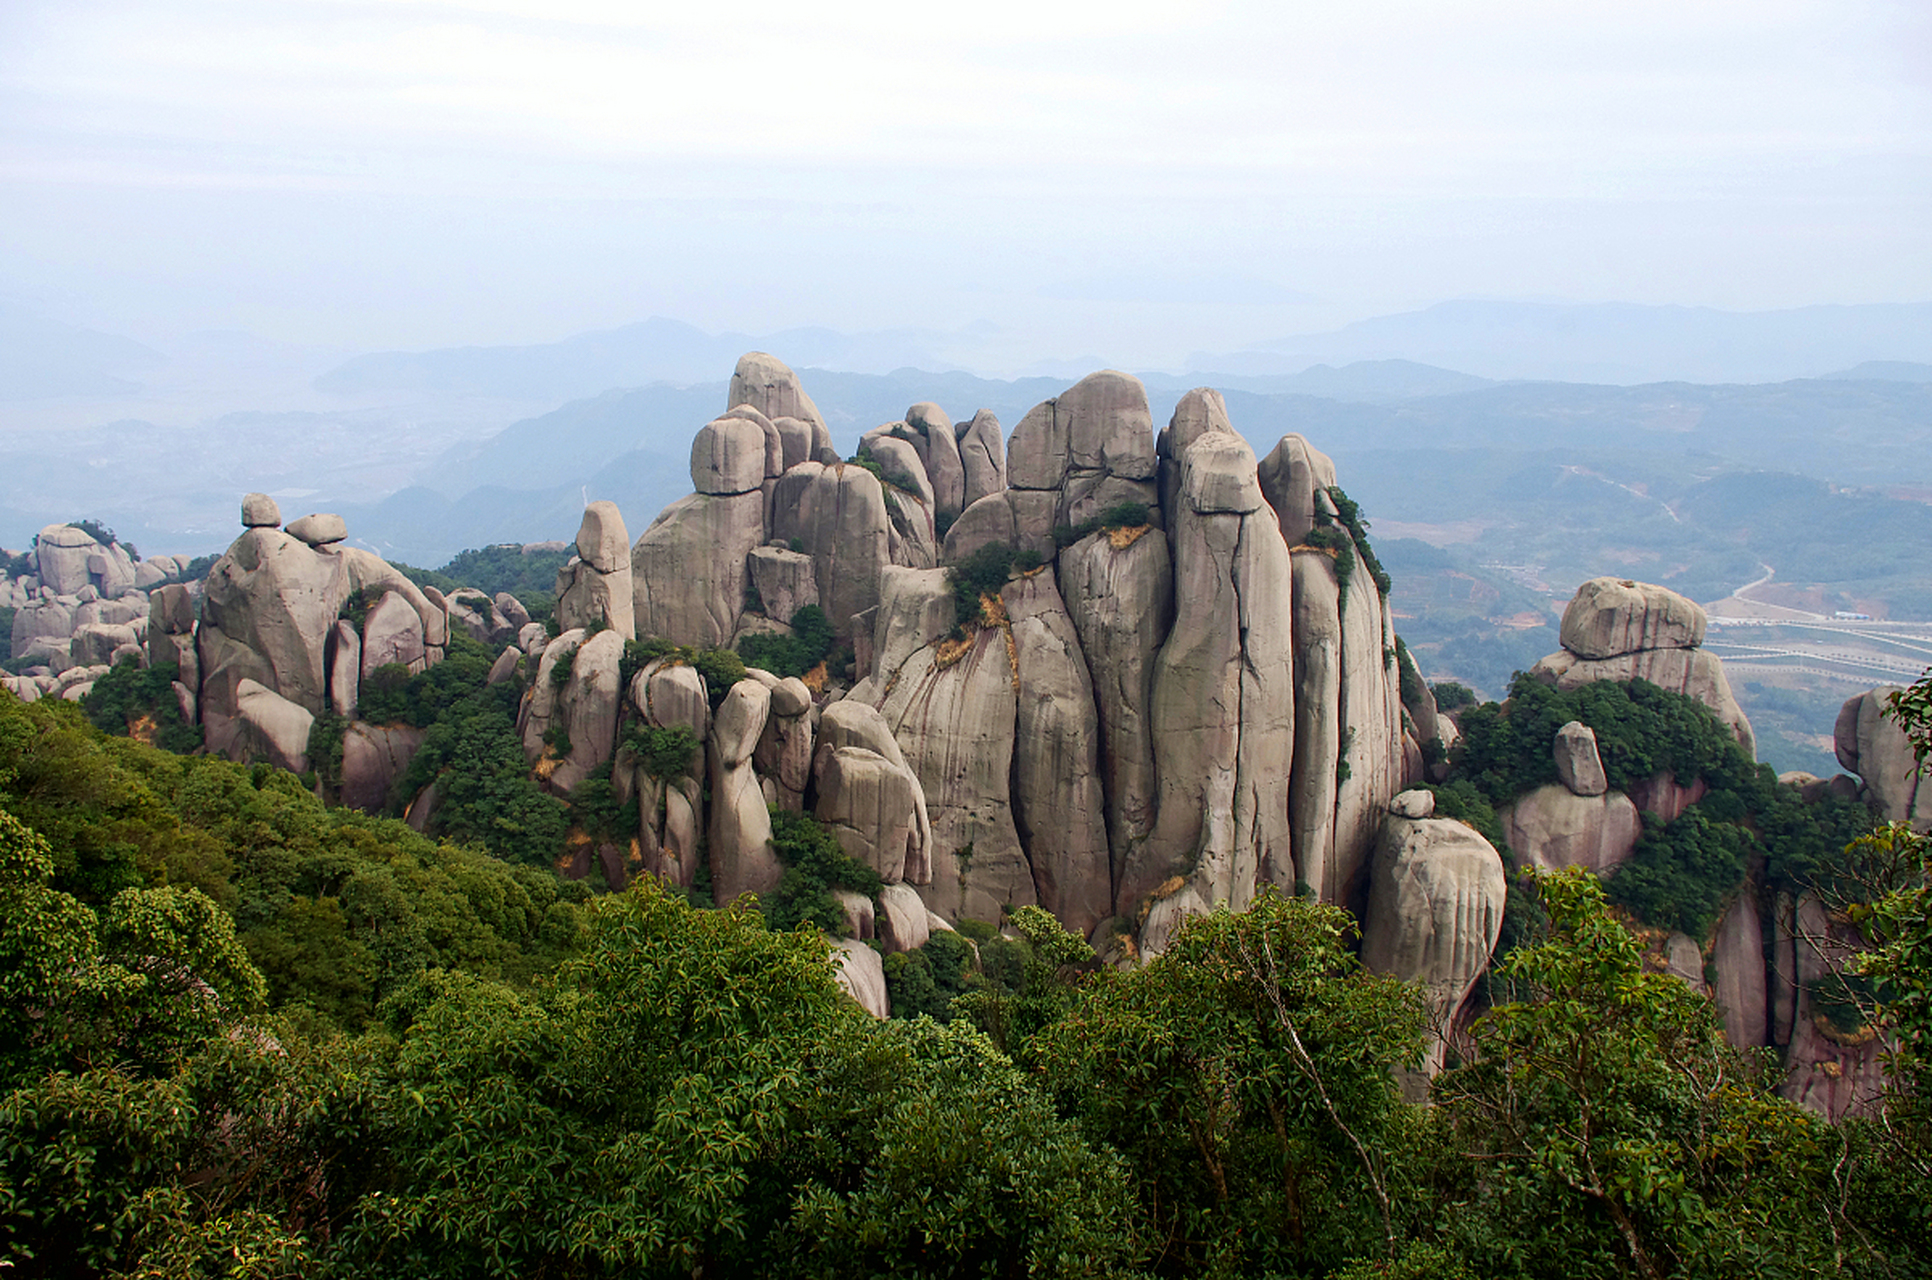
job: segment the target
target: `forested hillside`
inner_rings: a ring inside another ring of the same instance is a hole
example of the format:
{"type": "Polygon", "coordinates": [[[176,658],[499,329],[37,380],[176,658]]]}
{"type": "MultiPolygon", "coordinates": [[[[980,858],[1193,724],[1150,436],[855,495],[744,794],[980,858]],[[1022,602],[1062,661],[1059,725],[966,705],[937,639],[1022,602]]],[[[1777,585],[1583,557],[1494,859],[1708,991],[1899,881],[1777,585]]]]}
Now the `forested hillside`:
{"type": "MultiPolygon", "coordinates": [[[[598,900],[547,872],[427,840],[399,824],[325,808],[283,771],[168,753],[94,730],[70,704],[0,699],[0,981],[6,992],[0,1135],[0,1242],[18,1274],[55,1276],[1085,1275],[1521,1276],[1923,1274],[1932,1215],[1920,1102],[1926,893],[1891,900],[1872,925],[1916,970],[1893,977],[1905,1040],[1885,1118],[1832,1125],[1776,1097],[1763,1064],[1726,1046],[1709,1002],[1655,972],[1587,874],[1541,875],[1529,887],[1538,919],[1497,971],[1492,1008],[1421,1107],[1399,1085],[1424,1049],[1421,993],[1360,968],[1343,910],[1265,894],[1249,911],[1188,920],[1163,957],[1131,971],[1095,970],[1088,947],[1035,909],[954,952],[924,1002],[942,1020],[871,1020],[841,993],[816,928],[774,931],[755,910],[700,911],[650,882],[598,900]]],[[[1480,758],[1507,765],[1493,731],[1480,758]]]]}

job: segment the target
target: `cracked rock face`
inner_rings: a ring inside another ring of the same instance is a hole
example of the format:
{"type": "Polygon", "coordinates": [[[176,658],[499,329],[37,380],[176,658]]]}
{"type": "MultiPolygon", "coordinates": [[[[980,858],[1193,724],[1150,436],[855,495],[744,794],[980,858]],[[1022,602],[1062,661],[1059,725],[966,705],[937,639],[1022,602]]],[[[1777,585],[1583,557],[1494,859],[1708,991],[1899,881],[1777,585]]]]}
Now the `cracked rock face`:
{"type": "Polygon", "coordinates": [[[1285,802],[1295,745],[1292,629],[1280,624],[1291,612],[1293,565],[1257,484],[1255,456],[1241,437],[1212,431],[1195,440],[1183,457],[1178,507],[1170,516],[1176,598],[1174,625],[1155,663],[1151,728],[1160,782],[1159,817],[1143,854],[1126,866],[1119,900],[1137,899],[1173,876],[1184,876],[1206,902],[1245,906],[1261,882],[1292,892],[1296,880],[1285,802]]]}

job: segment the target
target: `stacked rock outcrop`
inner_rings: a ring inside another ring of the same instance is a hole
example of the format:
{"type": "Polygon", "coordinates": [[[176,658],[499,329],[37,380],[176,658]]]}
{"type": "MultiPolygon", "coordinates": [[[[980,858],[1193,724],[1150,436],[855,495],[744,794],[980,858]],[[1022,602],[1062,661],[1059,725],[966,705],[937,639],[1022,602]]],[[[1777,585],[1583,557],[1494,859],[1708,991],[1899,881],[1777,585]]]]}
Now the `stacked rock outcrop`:
{"type": "Polygon", "coordinates": [[[1530,674],[1560,689],[1571,689],[1600,680],[1625,681],[1640,679],[1702,702],[1735,732],[1745,751],[1756,754],[1752,730],[1731,690],[1720,660],[1701,649],[1708,619],[1700,606],[1664,587],[1602,576],[1584,583],[1566,609],[1559,634],[1562,650],[1538,661],[1530,674]]]}
{"type": "MultiPolygon", "coordinates": [[[[208,747],[242,759],[264,753],[298,772],[307,769],[306,736],[314,717],[329,712],[352,717],[360,681],[378,668],[396,662],[417,673],[440,660],[448,642],[448,610],[375,553],[348,546],[339,516],[306,516],[284,531],[273,499],[252,493],[243,501],[244,532],[209,572],[194,633],[198,675],[196,704],[208,747]],[[342,612],[353,597],[367,608],[359,630],[342,612]]],[[[149,652],[178,652],[178,642],[168,641],[149,652]]]]}
{"type": "MultiPolygon", "coordinates": [[[[741,360],[724,415],[700,429],[692,450],[693,494],[664,510],[631,549],[635,633],[680,644],[726,645],[753,633],[783,632],[798,607],[815,602],[857,654],[847,705],[876,711],[918,799],[922,874],[906,876],[938,919],[996,918],[1004,908],[1038,903],[1081,932],[1123,934],[1156,951],[1182,913],[1246,903],[1263,884],[1365,907],[1371,857],[1389,798],[1420,774],[1414,718],[1401,705],[1389,617],[1328,459],[1292,435],[1262,462],[1232,427],[1218,393],[1189,392],[1157,441],[1144,387],[1127,373],[1098,372],[1025,414],[1006,446],[990,412],[957,422],[928,402],[861,437],[863,466],[838,459],[813,403],[782,363],[757,352],[741,360]],[[997,543],[1014,563],[961,618],[951,569],[997,543]]],[[[902,842],[850,796],[889,796],[888,809],[905,811],[878,764],[820,745],[806,754],[798,723],[749,755],[759,794],[815,808],[856,851],[902,842]]],[[[724,831],[710,823],[751,884],[771,874],[757,869],[755,818],[724,831]]],[[[734,779],[738,755],[722,751],[709,768],[715,811],[722,770],[734,809],[755,789],[734,779]]]]}
{"type": "Polygon", "coordinates": [[[27,701],[44,696],[83,697],[96,679],[121,660],[141,653],[149,624],[149,590],[179,577],[187,567],[188,557],[158,556],[137,560],[125,545],[106,534],[106,541],[79,525],[61,524],[44,527],[28,553],[0,553],[0,565],[25,566],[26,571],[9,574],[0,566],[0,607],[14,610],[8,653],[25,666],[23,676],[0,676],[2,685],[27,701]]]}

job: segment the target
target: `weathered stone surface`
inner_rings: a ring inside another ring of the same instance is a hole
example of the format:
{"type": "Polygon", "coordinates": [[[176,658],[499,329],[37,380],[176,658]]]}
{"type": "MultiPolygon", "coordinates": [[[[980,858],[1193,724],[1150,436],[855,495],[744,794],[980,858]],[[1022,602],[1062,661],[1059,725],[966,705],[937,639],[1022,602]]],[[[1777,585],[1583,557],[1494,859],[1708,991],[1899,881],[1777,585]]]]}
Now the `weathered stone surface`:
{"type": "Polygon", "coordinates": [[[1729,685],[1721,660],[1702,649],[1658,648],[1597,660],[1586,660],[1565,649],[1539,660],[1529,674],[1564,691],[1600,680],[1623,682],[1639,678],[1700,701],[1731,727],[1748,754],[1755,751],[1754,734],[1729,685]]]}
{"type": "MultiPolygon", "coordinates": [[[[928,509],[933,505],[933,490],[922,459],[912,444],[903,438],[890,434],[891,427],[881,427],[869,432],[861,439],[880,468],[883,481],[915,495],[928,509]]],[[[902,428],[905,424],[894,424],[902,428]]]]}
{"type": "Polygon", "coordinates": [[[1556,734],[1553,751],[1559,779],[1576,795],[1585,797],[1603,794],[1608,788],[1594,730],[1578,721],[1570,721],[1562,726],[1556,734]]]}
{"type": "Polygon", "coordinates": [[[1922,831],[1932,827],[1932,789],[1904,731],[1884,714],[1889,705],[1885,698],[1897,689],[1889,685],[1854,696],[1843,704],[1835,725],[1834,742],[1838,762],[1863,780],[1865,792],[1886,821],[1910,821],[1922,831]]]}
{"type": "Polygon", "coordinates": [[[574,655],[585,639],[583,630],[574,629],[563,632],[544,648],[527,696],[521,706],[517,725],[527,760],[534,766],[545,756],[547,747],[545,739],[553,727],[563,722],[560,690],[552,675],[558,662],[568,655],[574,655]]]}
{"type": "Polygon", "coordinates": [[[204,716],[219,742],[221,718],[236,715],[239,680],[253,679],[313,713],[327,706],[326,644],[342,603],[357,584],[347,554],[334,548],[315,549],[273,528],[258,527],[247,529],[213,567],[206,581],[197,636],[204,716]]]}
{"type": "Polygon", "coordinates": [[[342,805],[372,813],[380,812],[388,802],[393,785],[403,776],[425,737],[424,730],[405,725],[377,726],[356,721],[344,731],[340,801],[342,805]]]}
{"type": "Polygon", "coordinates": [[[1426,790],[1417,789],[1404,791],[1394,796],[1389,805],[1389,812],[1396,817],[1417,820],[1432,817],[1434,813],[1434,794],[1426,790]]]}
{"type": "Polygon", "coordinates": [[[857,746],[833,747],[828,743],[817,748],[815,769],[818,795],[815,817],[834,832],[846,854],[876,869],[887,884],[898,884],[904,879],[907,854],[916,839],[917,780],[903,766],[897,766],[878,753],[857,746]]]}
{"type": "Polygon", "coordinates": [[[933,568],[939,561],[939,545],[936,537],[932,508],[915,495],[887,485],[883,490],[888,519],[888,556],[892,564],[915,568],[933,568]]]}
{"type": "Polygon", "coordinates": [[[752,758],[759,776],[772,786],[772,801],[788,811],[803,812],[803,797],[811,784],[815,734],[809,690],[794,676],[770,685],[771,713],[752,758]]]}
{"type": "MultiPolygon", "coordinates": [[[[786,470],[813,458],[816,444],[813,425],[793,417],[779,417],[773,421],[780,438],[782,467],[786,470]]],[[[824,443],[829,447],[829,431],[824,443]]]]}
{"type": "Polygon", "coordinates": [[[943,516],[957,516],[964,508],[966,478],[958,440],[958,428],[939,406],[930,402],[920,402],[907,408],[905,419],[932,486],[936,513],[943,516]]]}
{"type": "Polygon", "coordinates": [[[877,930],[874,900],[864,894],[846,890],[833,890],[832,895],[844,914],[846,922],[846,932],[852,939],[863,942],[875,938],[877,930]]]}
{"type": "MultiPolygon", "coordinates": [[[[1030,905],[1037,901],[1032,874],[1018,840],[1009,795],[1017,709],[1014,673],[1005,633],[996,626],[977,630],[963,645],[947,645],[945,665],[939,663],[940,645],[887,633],[874,676],[844,700],[824,709],[820,725],[821,743],[845,735],[852,706],[877,701],[879,718],[919,781],[930,820],[930,884],[922,896],[942,918],[997,919],[1005,904],[1030,905]],[[907,653],[903,662],[889,663],[888,655],[907,653]]],[[[881,607],[881,623],[928,616],[917,606],[890,614],[881,607]]]]}
{"type": "Polygon", "coordinates": [[[732,686],[720,704],[713,720],[710,741],[718,762],[728,768],[735,768],[749,761],[770,714],[770,690],[756,680],[741,680],[732,686]]]}
{"type": "Polygon", "coordinates": [[[799,677],[785,677],[770,686],[773,716],[794,717],[805,714],[812,707],[812,696],[810,690],[799,677]]]}
{"type": "Polygon", "coordinates": [[[317,513],[307,515],[289,523],[286,529],[288,534],[311,546],[317,547],[345,541],[348,537],[346,523],[340,515],[331,513],[317,513]]]}
{"type": "Polygon", "coordinates": [[[1614,792],[1588,797],[1577,796],[1562,784],[1548,784],[1522,797],[1498,813],[1508,846],[1522,862],[1549,870],[1580,865],[1601,876],[1629,858],[1642,831],[1637,807],[1625,795],[1614,792]]]}
{"type": "Polygon", "coordinates": [[[1009,487],[1029,489],[1058,489],[1073,470],[1101,471],[1127,479],[1150,480],[1157,474],[1151,418],[1144,386],[1132,375],[1110,370],[1089,375],[1064,393],[1033,408],[1015,429],[1007,446],[1006,467],[1009,487]]]}
{"type": "Polygon", "coordinates": [[[177,666],[180,680],[190,690],[198,690],[200,685],[199,660],[194,639],[196,602],[185,586],[175,584],[158,588],[150,595],[148,623],[145,640],[148,650],[148,662],[151,667],[177,666]]]}
{"type": "Polygon", "coordinates": [[[1704,610],[1689,599],[1661,586],[1601,576],[1581,585],[1563,614],[1559,641],[1565,649],[1585,659],[1606,659],[1647,650],[1694,648],[1702,643],[1708,621],[1704,610]]]}
{"type": "Polygon", "coordinates": [[[486,677],[486,686],[493,686],[513,677],[524,655],[515,645],[507,645],[493,663],[486,677]]]}
{"type": "Polygon", "coordinates": [[[488,597],[482,592],[460,587],[448,595],[444,602],[452,629],[465,635],[481,644],[490,644],[496,631],[492,621],[495,611],[488,597]]]}
{"type": "Polygon", "coordinates": [[[1372,860],[1371,885],[1363,931],[1363,963],[1371,970],[1422,983],[1430,1008],[1432,1035],[1426,1069],[1432,1074],[1442,1066],[1445,1034],[1490,957],[1500,933],[1507,883],[1500,855],[1473,828],[1449,819],[1392,816],[1386,818],[1372,860]]]}
{"type": "Polygon", "coordinates": [[[550,640],[547,628],[540,622],[531,622],[522,625],[517,636],[517,645],[527,654],[540,653],[550,640]]]}
{"type": "Polygon", "coordinates": [[[248,493],[242,499],[241,520],[245,528],[275,528],[281,525],[281,517],[278,504],[269,495],[258,493],[248,493]]]}
{"type": "Polygon", "coordinates": [[[497,593],[492,602],[513,634],[519,633],[531,620],[527,609],[517,597],[507,591],[497,593]]]}
{"type": "Polygon", "coordinates": [[[1334,838],[1329,866],[1334,888],[1324,900],[1338,903],[1359,914],[1366,909],[1368,867],[1388,803],[1407,783],[1398,675],[1395,666],[1395,639],[1382,598],[1358,561],[1358,569],[1350,590],[1340,595],[1343,638],[1340,721],[1345,768],[1337,782],[1334,838]]]}
{"type": "Polygon", "coordinates": [[[139,646],[135,629],[125,625],[95,623],[77,627],[70,641],[70,654],[76,663],[85,666],[112,665],[112,658],[116,651],[124,646],[139,646]]]}
{"type": "Polygon", "coordinates": [[[549,789],[567,795],[610,760],[614,745],[620,698],[620,670],[624,641],[615,631],[603,631],[589,637],[577,647],[569,676],[553,713],[562,721],[571,749],[547,776],[549,789]]]}
{"type": "Polygon", "coordinates": [[[863,942],[852,938],[832,940],[837,980],[860,1006],[874,1017],[882,1019],[890,1017],[891,1011],[884,978],[882,956],[863,942]]]}
{"type": "Polygon", "coordinates": [[[1002,492],[1006,487],[1005,451],[1000,423],[993,412],[981,409],[969,422],[957,425],[956,432],[963,473],[962,511],[988,495],[1002,492]]]}
{"type": "Polygon", "coordinates": [[[837,636],[850,638],[853,615],[877,605],[881,569],[890,564],[889,525],[883,488],[878,479],[862,467],[842,464],[830,467],[806,462],[786,473],[778,481],[773,503],[772,538],[787,542],[797,537],[813,559],[820,602],[837,636]]]}
{"type": "Polygon", "coordinates": [[[586,506],[575,541],[576,554],[587,564],[601,573],[628,572],[631,542],[621,513],[616,504],[607,500],[597,500],[586,506]]]}
{"type": "Polygon", "coordinates": [[[763,894],[776,887],[785,870],[773,847],[770,815],[750,758],[769,716],[769,690],[754,680],[740,680],[727,693],[714,718],[707,748],[712,795],[708,851],[716,900],[721,906],[746,893],[763,894]]]}
{"type": "Polygon", "coordinates": [[[135,568],[135,587],[142,589],[149,589],[165,581],[175,571],[170,567],[164,567],[151,558],[138,563],[135,568]]]}
{"type": "Polygon", "coordinates": [[[803,389],[795,373],[780,360],[764,352],[750,352],[740,358],[732,376],[728,395],[729,407],[749,405],[774,422],[788,417],[812,424],[817,431],[825,431],[825,422],[818,409],[803,389]]]}
{"type": "Polygon", "coordinates": [[[759,426],[764,436],[765,443],[764,466],[764,479],[776,478],[785,469],[782,437],[774,422],[757,409],[749,404],[734,405],[721,416],[725,418],[742,418],[753,422],[759,426]]]}
{"type": "Polygon", "coordinates": [[[1009,582],[1001,597],[1010,624],[1018,686],[1012,797],[1016,827],[1028,854],[1039,904],[1083,937],[1113,913],[1112,872],[1098,757],[1099,725],[1088,671],[1075,628],[1059,595],[1051,565],[1009,582]]]}
{"type": "Polygon", "coordinates": [[[1160,508],[1168,514],[1177,509],[1183,457],[1190,446],[1203,435],[1210,432],[1233,433],[1223,398],[1219,392],[1209,388],[1195,388],[1181,397],[1167,427],[1163,428],[1156,441],[1160,508]]]}
{"type": "Polygon", "coordinates": [[[1290,558],[1269,511],[1226,511],[1225,495],[1254,487],[1255,459],[1241,438],[1208,433],[1191,445],[1183,460],[1180,496],[1169,523],[1174,548],[1175,622],[1156,662],[1151,720],[1161,795],[1156,827],[1141,856],[1130,859],[1116,900],[1124,915],[1128,906],[1173,875],[1185,875],[1206,902],[1243,908],[1261,882],[1292,891],[1296,880],[1286,805],[1296,732],[1290,558]]]}
{"type": "Polygon", "coordinates": [[[1664,944],[1665,971],[1699,994],[1705,994],[1702,951],[1697,941],[1679,930],[1669,933],[1664,944]]]}
{"type": "Polygon", "coordinates": [[[237,688],[236,731],[228,746],[229,758],[239,760],[263,760],[294,773],[304,773],[308,768],[307,745],[314,718],[308,710],[254,681],[243,678],[237,688]]]}
{"type": "Polygon", "coordinates": [[[13,620],[11,635],[11,651],[13,657],[24,657],[35,641],[42,639],[66,640],[72,633],[75,622],[75,608],[63,603],[58,599],[43,598],[17,611],[13,620]]]}
{"type": "Polygon", "coordinates": [[[1284,540],[1292,547],[1301,545],[1316,525],[1318,513],[1325,509],[1322,499],[1337,482],[1334,464],[1328,456],[1315,448],[1300,434],[1291,433],[1283,436],[1259,466],[1260,483],[1265,496],[1277,515],[1284,540]]]}
{"type": "Polygon", "coordinates": [[[1829,974],[1845,971],[1861,942],[1853,926],[1836,921],[1816,898],[1808,895],[1796,905],[1795,919],[1786,925],[1789,939],[1786,950],[1796,969],[1791,991],[1795,1002],[1784,1061],[1787,1074],[1778,1091],[1783,1098],[1810,1108],[1835,1123],[1849,1116],[1870,1114],[1879,1103],[1886,1083],[1882,1056],[1888,1047],[1882,1038],[1863,1032],[1848,1035],[1837,1030],[1819,1008],[1813,994],[1829,974]]]}
{"type": "Polygon", "coordinates": [[[764,541],[764,497],[755,487],[752,492],[726,497],[696,493],[670,505],[640,537],[631,552],[635,636],[658,636],[684,644],[723,645],[731,639],[743,601],[748,553],[764,541]]]}
{"type": "Polygon", "coordinates": [[[392,592],[384,595],[368,612],[364,625],[362,638],[361,673],[364,680],[378,668],[390,664],[401,664],[416,673],[426,669],[426,648],[421,617],[402,595],[392,592]]]}
{"type": "Polygon", "coordinates": [[[1146,840],[1154,828],[1159,798],[1151,724],[1151,701],[1155,663],[1174,621],[1174,581],[1165,532],[1151,528],[1129,541],[1100,532],[1062,551],[1057,566],[1058,580],[1090,673],[1099,725],[1099,763],[1112,861],[1111,878],[1118,884],[1133,850],[1146,840]]]}
{"type": "Polygon", "coordinates": [[[1708,786],[1702,777],[1695,777],[1687,784],[1679,784],[1668,771],[1662,771],[1631,786],[1627,794],[1640,811],[1653,814],[1666,823],[1674,821],[1687,809],[1708,793],[1708,786]]]}
{"type": "Polygon", "coordinates": [[[914,889],[904,884],[888,884],[879,895],[876,922],[879,937],[887,953],[910,951],[926,945],[931,933],[927,908],[914,889]]]}
{"type": "Polygon", "coordinates": [[[1150,960],[1162,954],[1171,943],[1175,934],[1188,917],[1208,914],[1211,908],[1191,884],[1183,884],[1177,891],[1151,901],[1140,927],[1138,951],[1142,958],[1150,960]]]}
{"type": "Polygon", "coordinates": [[[800,608],[819,604],[814,560],[809,556],[777,547],[756,547],[749,553],[748,573],[766,614],[775,620],[788,622],[800,608]]]}
{"type": "Polygon", "coordinates": [[[564,628],[606,625],[627,640],[636,638],[634,584],[627,529],[613,502],[599,501],[586,508],[577,541],[579,554],[559,570],[557,581],[557,618],[564,628]]]}
{"type": "Polygon", "coordinates": [[[1295,750],[1289,792],[1289,810],[1295,860],[1299,879],[1326,901],[1337,901],[1341,885],[1334,858],[1334,826],[1338,765],[1342,757],[1342,683],[1344,644],[1340,601],[1333,560],[1321,550],[1306,548],[1292,552],[1294,665],[1296,721],[1295,750]]]}
{"type": "Polygon", "coordinates": [[[691,666],[656,661],[646,666],[633,679],[631,693],[633,704],[656,727],[686,726],[701,741],[709,736],[711,715],[707,688],[703,677],[691,666]]]}
{"type": "Polygon", "coordinates": [[[44,527],[37,536],[34,550],[40,583],[58,596],[73,595],[90,585],[91,576],[88,569],[88,558],[102,549],[93,537],[82,530],[67,524],[56,524],[44,527]]]}
{"type": "Polygon", "coordinates": [[[716,419],[699,430],[693,442],[690,457],[690,473],[694,489],[701,495],[732,496],[758,491],[765,477],[766,441],[764,430],[756,422],[740,417],[716,419]]]}

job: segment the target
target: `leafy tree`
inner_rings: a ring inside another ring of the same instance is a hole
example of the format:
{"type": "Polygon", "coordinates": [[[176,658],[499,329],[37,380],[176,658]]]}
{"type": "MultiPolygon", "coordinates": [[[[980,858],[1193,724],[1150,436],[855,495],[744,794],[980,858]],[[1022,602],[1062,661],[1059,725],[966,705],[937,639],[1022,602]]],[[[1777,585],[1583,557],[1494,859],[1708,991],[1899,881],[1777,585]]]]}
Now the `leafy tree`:
{"type": "Polygon", "coordinates": [[[1066,1014],[1077,1002],[1084,969],[1094,960],[1093,950],[1083,938],[1067,930],[1051,914],[1036,906],[1021,906],[1008,919],[1013,936],[991,936],[980,944],[981,973],[965,976],[966,991],[952,1005],[956,1016],[966,1017],[991,1037],[998,1047],[1035,1066],[1030,1038],[1066,1014]]]}
{"type": "Polygon", "coordinates": [[[1340,908],[1268,893],[1239,915],[1223,910],[1185,921],[1166,951],[1139,969],[1097,973],[1082,1002],[1037,1036],[1043,1072],[1090,1139],[1124,1154],[1152,1234],[1158,1274],[1319,1274],[1356,1255],[1392,1256],[1417,1208],[1405,1192],[1403,1158],[1414,1115],[1399,1099],[1394,1071],[1421,1061],[1424,1006],[1415,988],[1363,970],[1344,944],[1350,921],[1340,908]]]}
{"type": "Polygon", "coordinates": [[[263,981],[236,940],[233,920],[197,889],[123,888],[100,913],[51,885],[55,862],[43,838],[0,808],[0,994],[6,997],[0,1015],[0,1068],[6,1079],[105,1062],[164,1063],[258,1004],[265,995],[263,981]]]}
{"type": "Polygon", "coordinates": [[[949,930],[935,930],[926,944],[918,949],[886,955],[883,965],[892,1015],[896,1018],[927,1016],[941,1023],[953,1020],[952,1001],[970,988],[976,974],[974,945],[959,933],[949,930]]]}
{"type": "Polygon", "coordinates": [[[1839,1151],[1819,1118],[1774,1096],[1771,1079],[1724,1043],[1713,1004],[1668,975],[1645,973],[1639,941],[1610,917],[1602,887],[1589,873],[1576,869],[1534,875],[1552,923],[1547,939],[1511,952],[1498,975],[1520,998],[1495,1007],[1473,1026],[1471,1060],[1438,1076],[1434,1091],[1455,1148],[1472,1167],[1462,1198],[1449,1209],[1450,1233],[1480,1275],[1780,1276],[1834,1272],[1859,1252],[1842,1207],[1844,1188],[1830,1185],[1839,1151]]]}

